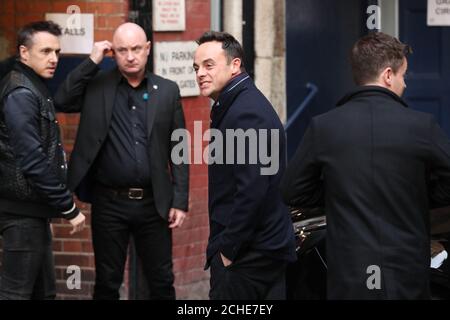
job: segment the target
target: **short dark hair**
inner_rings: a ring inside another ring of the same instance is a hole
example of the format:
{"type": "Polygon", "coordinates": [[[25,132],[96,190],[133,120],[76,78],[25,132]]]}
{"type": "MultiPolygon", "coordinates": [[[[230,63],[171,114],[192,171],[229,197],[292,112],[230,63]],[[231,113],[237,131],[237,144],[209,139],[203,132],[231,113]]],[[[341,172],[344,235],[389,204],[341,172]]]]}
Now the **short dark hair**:
{"type": "Polygon", "coordinates": [[[403,64],[403,60],[409,54],[413,52],[410,46],[401,42],[397,39],[391,36],[381,32],[372,32],[357,41],[352,48],[350,58],[352,70],[353,78],[357,85],[363,85],[374,81],[385,68],[391,67],[395,74],[403,64]]]}
{"type": "Polygon", "coordinates": [[[61,36],[62,32],[61,27],[57,24],[52,21],[35,21],[37,22],[32,22],[26,25],[19,30],[17,38],[17,52],[20,52],[19,49],[21,45],[28,47],[32,46],[32,39],[34,34],[38,32],[47,32],[55,36],[61,36]]]}
{"type": "Polygon", "coordinates": [[[207,31],[196,41],[198,45],[209,42],[218,42],[222,43],[222,48],[225,52],[227,60],[229,64],[233,59],[238,58],[241,60],[241,71],[245,73],[244,60],[244,51],[241,45],[231,34],[225,32],[207,31]]]}

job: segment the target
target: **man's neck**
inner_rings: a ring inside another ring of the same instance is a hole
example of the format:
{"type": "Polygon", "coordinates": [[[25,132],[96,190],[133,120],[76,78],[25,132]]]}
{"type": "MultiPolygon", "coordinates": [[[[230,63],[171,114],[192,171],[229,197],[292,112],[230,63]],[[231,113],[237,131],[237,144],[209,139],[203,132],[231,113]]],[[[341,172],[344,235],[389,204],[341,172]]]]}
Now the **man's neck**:
{"type": "Polygon", "coordinates": [[[211,98],[216,102],[220,95],[223,91],[224,89],[228,87],[231,82],[237,77],[243,73],[244,72],[238,71],[240,72],[234,75],[232,75],[232,76],[225,86],[224,87],[221,92],[219,92],[216,96],[212,96],[211,94],[210,98],[211,98]]]}
{"type": "Polygon", "coordinates": [[[140,85],[140,84],[143,80],[145,77],[145,70],[140,73],[132,76],[124,74],[123,75],[126,79],[130,86],[131,86],[134,88],[140,85]]]}

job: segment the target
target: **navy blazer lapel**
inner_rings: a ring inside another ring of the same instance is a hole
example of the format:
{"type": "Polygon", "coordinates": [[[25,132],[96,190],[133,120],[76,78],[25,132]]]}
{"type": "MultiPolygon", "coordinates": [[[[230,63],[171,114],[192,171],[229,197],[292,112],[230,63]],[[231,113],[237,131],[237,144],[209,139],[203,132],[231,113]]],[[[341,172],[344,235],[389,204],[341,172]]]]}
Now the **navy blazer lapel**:
{"type": "Polygon", "coordinates": [[[117,87],[121,77],[121,75],[118,69],[116,67],[116,69],[111,72],[113,72],[113,76],[112,77],[108,77],[106,82],[104,86],[104,105],[103,105],[106,123],[106,124],[108,128],[111,121],[112,113],[112,112],[114,105],[115,98],[117,90],[117,87]]]}
{"type": "Polygon", "coordinates": [[[147,110],[146,114],[147,118],[147,136],[150,137],[152,130],[155,117],[156,113],[156,108],[158,107],[159,95],[160,89],[156,83],[154,78],[150,72],[148,74],[147,88],[148,98],[146,106],[147,106],[147,110]]]}

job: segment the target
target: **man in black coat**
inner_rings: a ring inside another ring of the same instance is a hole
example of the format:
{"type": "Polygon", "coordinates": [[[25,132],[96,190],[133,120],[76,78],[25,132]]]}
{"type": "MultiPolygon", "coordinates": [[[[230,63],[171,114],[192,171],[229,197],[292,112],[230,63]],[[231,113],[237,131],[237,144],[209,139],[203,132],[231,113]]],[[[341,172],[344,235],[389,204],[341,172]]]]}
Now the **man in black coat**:
{"type": "Polygon", "coordinates": [[[327,216],[327,244],[328,280],[327,292],[330,299],[426,299],[430,297],[429,284],[430,251],[429,232],[429,208],[450,205],[450,142],[431,115],[408,109],[406,103],[400,98],[406,86],[404,80],[407,67],[407,55],[410,48],[391,36],[381,33],[372,33],[358,40],[350,52],[354,80],[359,87],[344,97],[338,104],[337,108],[323,115],[313,118],[300,146],[288,167],[282,181],[282,191],[284,199],[289,205],[305,208],[324,205],[327,216]]]}
{"type": "Polygon", "coordinates": [[[215,32],[207,32],[197,41],[199,45],[195,53],[194,67],[202,95],[210,97],[215,101],[211,113],[211,136],[209,168],[209,201],[210,233],[207,251],[207,267],[211,265],[211,299],[262,299],[267,298],[280,299],[285,297],[284,286],[286,262],[295,260],[294,233],[288,210],[284,204],[278,191],[279,182],[285,167],[285,136],[283,127],[271,104],[255,86],[243,66],[243,51],[241,46],[230,34],[215,32]],[[261,155],[267,155],[270,150],[270,161],[265,161],[261,155]]]}
{"type": "Polygon", "coordinates": [[[54,299],[56,295],[56,286],[52,247],[52,237],[50,223],[52,218],[66,218],[73,227],[72,233],[81,231],[85,224],[85,217],[76,206],[66,183],[66,162],[52,98],[44,81],[53,77],[59,60],[61,28],[51,21],[37,21],[26,25],[18,32],[18,60],[10,59],[5,69],[12,69],[0,82],[0,235],[2,239],[2,257],[0,277],[0,300],[45,299],[54,299]]]}
{"type": "Polygon", "coordinates": [[[67,112],[82,112],[76,141],[69,165],[69,187],[76,192],[81,200],[92,203],[92,231],[96,270],[95,299],[118,299],[126,260],[129,237],[133,236],[137,252],[143,264],[143,269],[149,284],[150,299],[175,299],[175,293],[173,285],[171,228],[180,227],[188,209],[188,164],[175,165],[170,158],[172,148],[175,142],[170,141],[172,132],[185,126],[178,86],[173,82],[150,73],[146,68],[150,45],[142,28],[132,23],[125,23],[116,29],[112,43],[105,41],[95,43],[91,56],[70,73],[55,96],[55,101],[60,110],[67,112]],[[109,50],[113,50],[117,68],[99,73],[98,65],[109,50]]]}

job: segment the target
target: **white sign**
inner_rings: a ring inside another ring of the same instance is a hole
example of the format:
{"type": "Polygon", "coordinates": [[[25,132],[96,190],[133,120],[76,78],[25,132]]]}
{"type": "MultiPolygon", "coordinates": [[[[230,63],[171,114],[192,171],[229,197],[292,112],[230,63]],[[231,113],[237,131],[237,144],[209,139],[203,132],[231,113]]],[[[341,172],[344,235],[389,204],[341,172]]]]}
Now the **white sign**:
{"type": "Polygon", "coordinates": [[[152,9],[153,15],[153,31],[185,31],[185,0],[153,0],[153,5],[152,9]]]}
{"type": "Polygon", "coordinates": [[[450,26],[450,0],[428,0],[427,13],[427,26],[450,26]]]}
{"type": "Polygon", "coordinates": [[[62,29],[61,46],[61,53],[66,54],[90,54],[92,50],[94,38],[94,14],[85,14],[75,13],[71,14],[47,13],[45,17],[47,21],[50,20],[60,25],[62,29]]]}
{"type": "Polygon", "coordinates": [[[196,78],[195,71],[193,67],[194,52],[198,46],[196,42],[192,41],[183,42],[179,41],[173,42],[156,42],[153,47],[154,53],[154,65],[156,74],[174,81],[178,84],[180,91],[182,97],[191,96],[198,96],[200,93],[199,88],[196,82],[196,78]]]}

